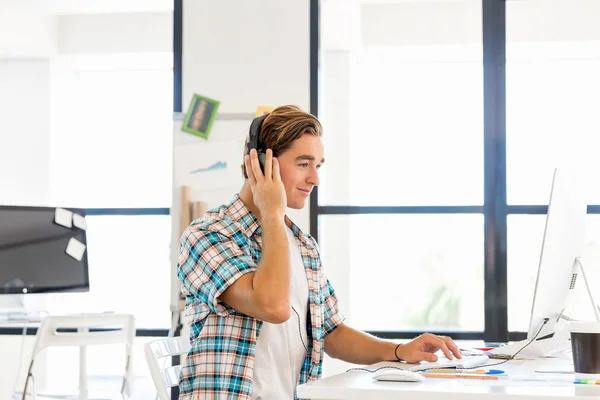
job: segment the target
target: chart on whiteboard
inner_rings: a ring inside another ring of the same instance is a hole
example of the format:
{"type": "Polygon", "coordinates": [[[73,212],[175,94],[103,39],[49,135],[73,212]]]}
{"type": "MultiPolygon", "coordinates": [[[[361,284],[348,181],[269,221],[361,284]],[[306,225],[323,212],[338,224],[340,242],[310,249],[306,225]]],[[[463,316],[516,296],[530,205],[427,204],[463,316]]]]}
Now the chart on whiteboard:
{"type": "Polygon", "coordinates": [[[175,166],[175,177],[177,186],[190,186],[197,190],[207,191],[241,185],[243,183],[240,167],[243,161],[243,153],[244,141],[227,141],[223,142],[189,144],[174,147],[175,166]]]}

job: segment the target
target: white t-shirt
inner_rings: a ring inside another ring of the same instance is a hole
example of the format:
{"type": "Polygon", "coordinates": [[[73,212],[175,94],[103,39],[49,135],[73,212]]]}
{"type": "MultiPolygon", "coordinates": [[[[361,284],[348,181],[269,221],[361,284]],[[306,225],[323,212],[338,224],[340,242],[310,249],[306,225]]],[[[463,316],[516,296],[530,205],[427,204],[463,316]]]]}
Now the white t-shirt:
{"type": "Polygon", "coordinates": [[[297,385],[300,373],[306,354],[305,346],[307,342],[306,318],[308,310],[308,285],[305,271],[299,248],[292,231],[288,227],[287,232],[290,257],[290,302],[292,307],[290,319],[281,324],[272,324],[264,321],[257,340],[253,377],[253,400],[271,400],[292,399],[297,385]]]}

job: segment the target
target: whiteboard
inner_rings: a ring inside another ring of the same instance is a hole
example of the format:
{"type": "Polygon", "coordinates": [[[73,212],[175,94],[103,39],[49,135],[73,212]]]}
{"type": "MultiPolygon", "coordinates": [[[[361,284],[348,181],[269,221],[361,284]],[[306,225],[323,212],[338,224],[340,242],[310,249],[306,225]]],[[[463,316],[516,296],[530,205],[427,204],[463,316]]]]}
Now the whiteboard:
{"type": "Polygon", "coordinates": [[[175,114],[173,120],[173,179],[171,215],[172,218],[170,308],[173,313],[180,310],[180,282],[176,273],[176,268],[180,238],[179,234],[180,196],[180,186],[191,186],[191,199],[195,201],[203,201],[207,203],[209,208],[215,207],[229,202],[235,193],[239,191],[243,183],[241,168],[243,160],[244,145],[254,114],[218,114],[214,122],[208,140],[180,130],[183,120],[182,114],[175,114]]]}

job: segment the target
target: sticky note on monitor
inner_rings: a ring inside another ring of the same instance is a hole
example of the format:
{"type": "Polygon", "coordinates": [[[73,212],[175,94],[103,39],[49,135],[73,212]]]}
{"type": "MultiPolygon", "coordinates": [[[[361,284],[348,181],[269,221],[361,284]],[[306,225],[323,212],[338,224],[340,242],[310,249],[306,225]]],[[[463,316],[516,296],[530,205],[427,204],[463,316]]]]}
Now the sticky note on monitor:
{"type": "Polygon", "coordinates": [[[72,220],[74,226],[80,229],[85,231],[87,228],[86,220],[85,217],[76,213],[73,213],[72,220]]]}
{"type": "Polygon", "coordinates": [[[72,211],[61,208],[56,208],[55,211],[55,215],[54,222],[59,225],[69,228],[72,228],[72,221],[73,215],[72,211]]]}
{"type": "Polygon", "coordinates": [[[85,245],[74,238],[71,238],[67,244],[66,253],[73,258],[78,261],[81,261],[83,257],[86,247],[85,245]]]}

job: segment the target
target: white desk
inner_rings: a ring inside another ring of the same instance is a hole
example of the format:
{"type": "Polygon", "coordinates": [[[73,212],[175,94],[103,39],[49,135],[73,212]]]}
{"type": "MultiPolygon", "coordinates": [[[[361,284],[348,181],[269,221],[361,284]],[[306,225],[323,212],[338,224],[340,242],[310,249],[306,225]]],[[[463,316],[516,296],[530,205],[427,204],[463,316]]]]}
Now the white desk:
{"type": "MultiPolygon", "coordinates": [[[[551,398],[571,398],[600,399],[600,385],[573,385],[573,374],[535,373],[535,369],[541,366],[564,365],[568,361],[556,359],[545,359],[543,360],[514,360],[490,369],[503,369],[508,376],[504,379],[496,380],[436,379],[427,378],[425,381],[416,383],[372,381],[372,373],[365,371],[351,371],[298,386],[298,397],[302,399],[321,400],[331,399],[342,400],[382,400],[401,399],[434,400],[480,399],[484,397],[495,400],[539,400],[551,398]]],[[[398,365],[398,363],[379,363],[365,368],[372,369],[386,365],[398,365]]]]}

